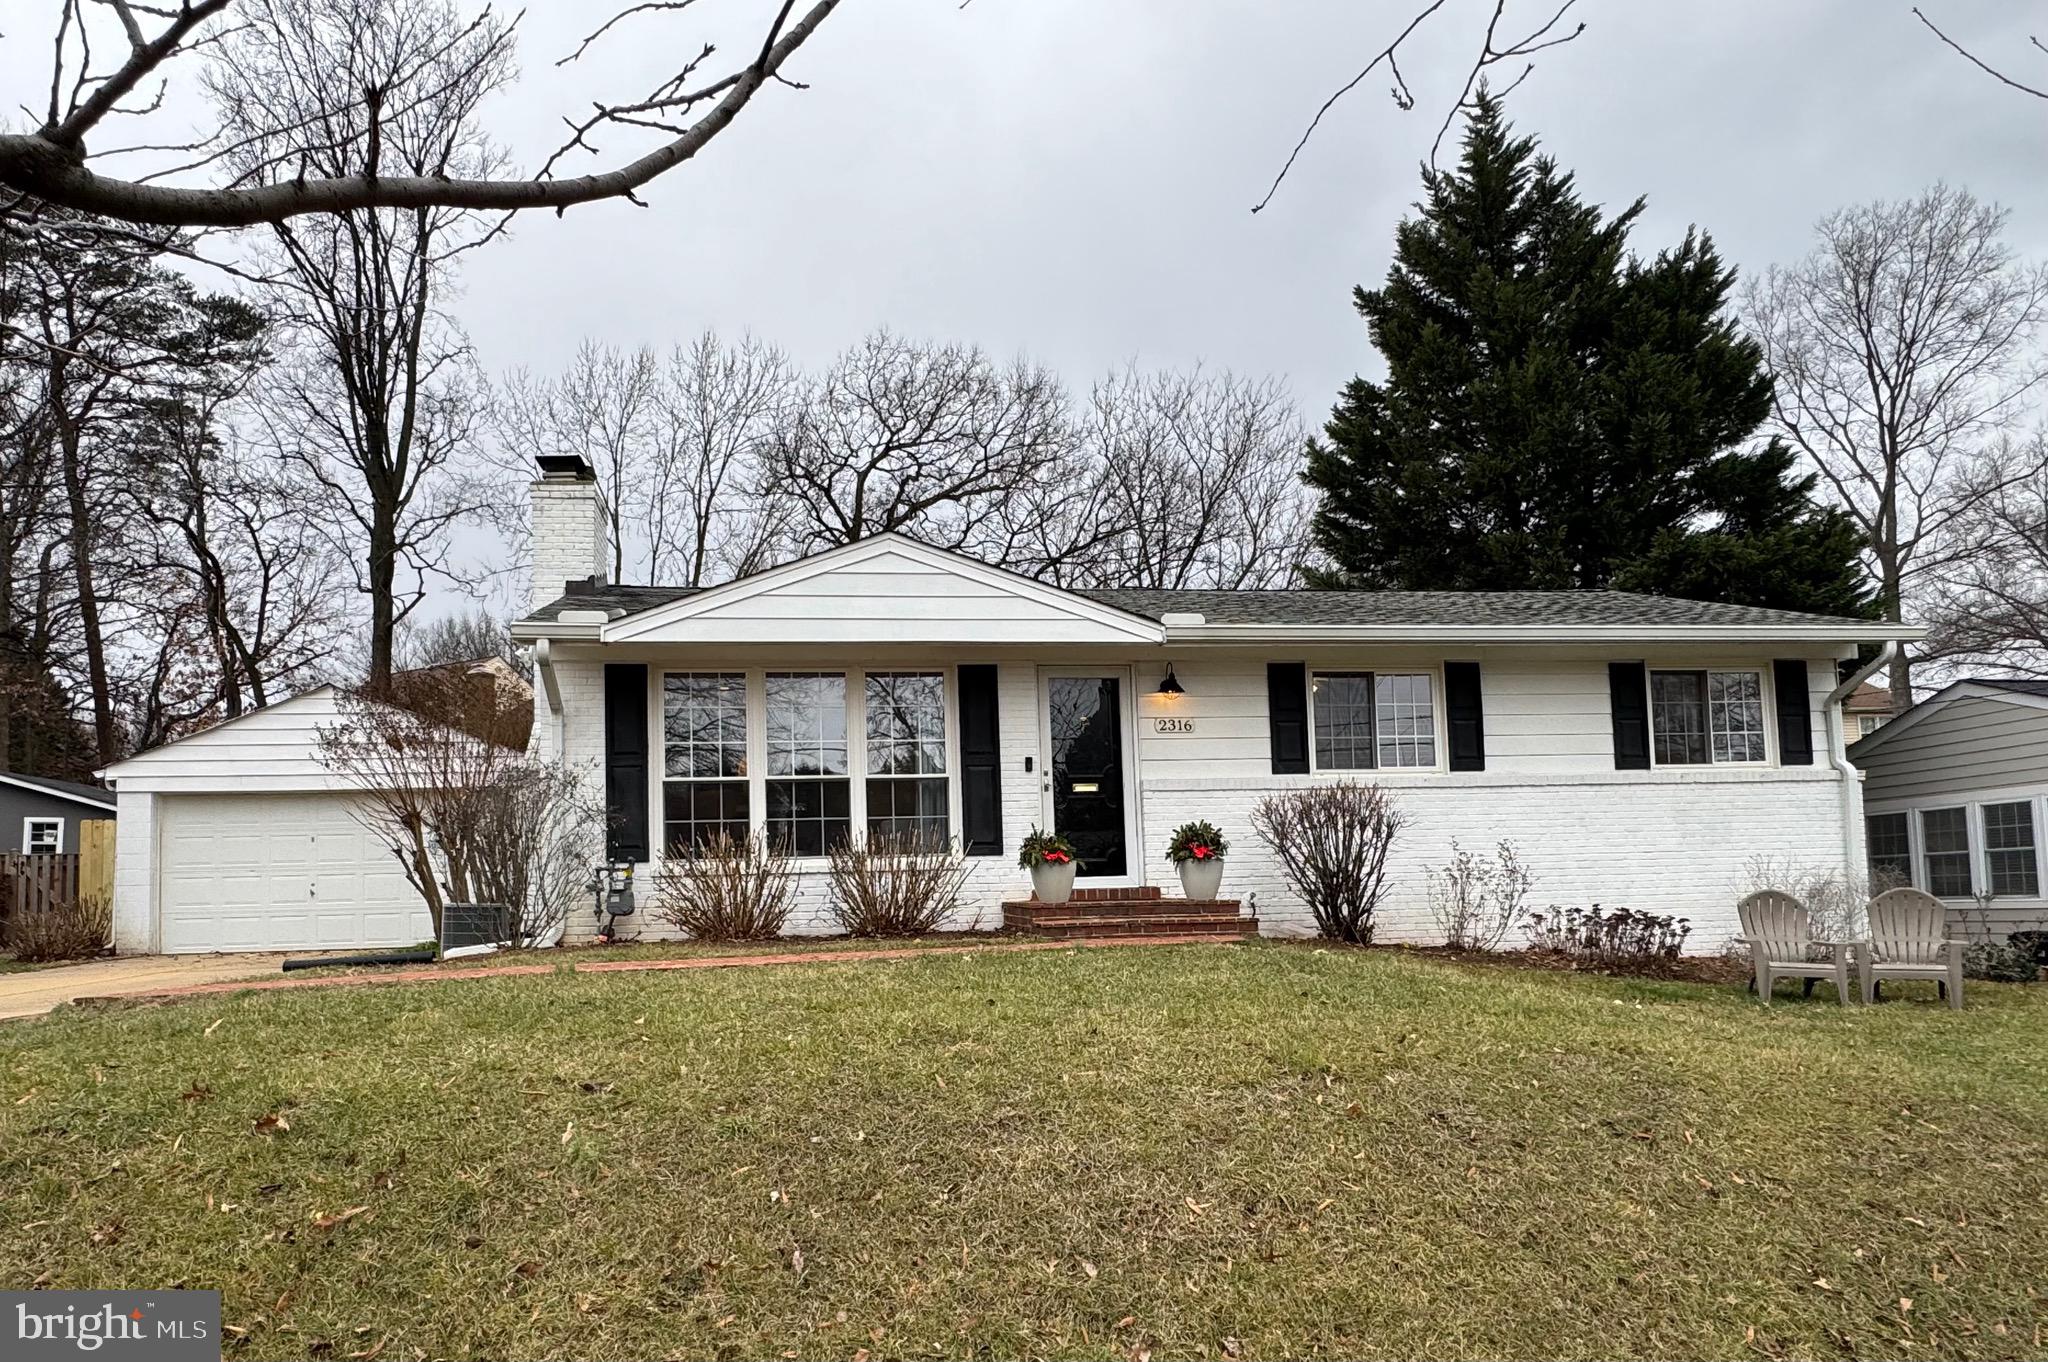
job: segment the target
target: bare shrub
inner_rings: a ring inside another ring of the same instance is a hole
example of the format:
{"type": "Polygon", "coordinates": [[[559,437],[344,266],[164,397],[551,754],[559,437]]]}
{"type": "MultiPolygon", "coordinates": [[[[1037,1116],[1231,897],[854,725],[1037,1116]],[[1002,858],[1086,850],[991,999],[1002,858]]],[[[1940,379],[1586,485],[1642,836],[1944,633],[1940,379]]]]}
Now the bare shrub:
{"type": "Polygon", "coordinates": [[[1535,878],[1511,842],[1501,839],[1493,856],[1483,856],[1463,849],[1454,837],[1451,861],[1441,869],[1428,872],[1428,895],[1432,915],[1448,946],[1462,950],[1491,951],[1523,921],[1527,897],[1535,878]]]}
{"type": "Polygon", "coordinates": [[[1375,913],[1384,891],[1388,852],[1408,820],[1384,788],[1347,780],[1270,796],[1259,803],[1251,815],[1254,829],[1279,859],[1288,883],[1310,907],[1321,936],[1355,944],[1371,944],[1375,913]]]}
{"type": "Polygon", "coordinates": [[[319,759],[358,792],[354,815],[389,848],[427,907],[439,940],[445,903],[499,903],[507,906],[507,940],[541,937],[566,914],[596,856],[601,814],[583,779],[573,768],[529,756],[523,744],[531,706],[496,685],[482,685],[464,669],[439,668],[398,675],[383,693],[351,692],[339,697],[339,723],[318,730],[319,759]]]}
{"type": "Polygon", "coordinates": [[[1813,945],[1809,950],[1817,960],[1826,954],[1825,942],[1863,940],[1867,935],[1867,903],[1877,894],[1906,883],[1898,876],[1885,872],[1859,874],[1834,865],[1808,865],[1789,858],[1759,853],[1745,862],[1740,895],[1771,890],[1790,895],[1808,907],[1813,945]]]}
{"type": "Polygon", "coordinates": [[[917,936],[939,929],[961,904],[961,892],[970,868],[951,842],[921,838],[874,838],[841,842],[829,850],[832,916],[845,932],[857,937],[917,936]]]}
{"type": "Polygon", "coordinates": [[[31,964],[94,958],[105,951],[111,934],[111,905],[104,897],[94,896],[79,900],[55,902],[40,908],[24,908],[8,918],[5,944],[19,962],[31,964]]]}
{"type": "Polygon", "coordinates": [[[691,849],[678,848],[663,858],[652,879],[657,900],[652,915],[698,941],[739,941],[778,938],[794,906],[795,876],[789,859],[772,854],[758,834],[739,839],[722,832],[691,849]]]}

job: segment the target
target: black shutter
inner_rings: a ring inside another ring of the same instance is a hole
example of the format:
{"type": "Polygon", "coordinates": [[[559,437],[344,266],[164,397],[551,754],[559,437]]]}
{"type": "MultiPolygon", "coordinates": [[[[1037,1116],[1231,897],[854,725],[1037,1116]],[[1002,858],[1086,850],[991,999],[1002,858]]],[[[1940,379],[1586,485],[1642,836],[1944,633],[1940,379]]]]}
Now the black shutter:
{"type": "Polygon", "coordinates": [[[1813,765],[1814,752],[1807,662],[1801,659],[1779,659],[1772,662],[1778,723],[1780,763],[1784,765],[1813,765]]]}
{"type": "Polygon", "coordinates": [[[1446,662],[1444,666],[1449,748],[1449,769],[1453,771],[1485,771],[1485,747],[1480,665],[1475,662],[1446,662]]]}
{"type": "Polygon", "coordinates": [[[1306,774],[1309,769],[1306,667],[1304,663],[1269,663],[1267,667],[1271,758],[1271,771],[1275,774],[1306,774]]]}
{"type": "Polygon", "coordinates": [[[648,721],[648,667],[643,664],[606,664],[604,669],[606,836],[606,856],[609,861],[645,862],[649,860],[648,721]]]}
{"type": "Polygon", "coordinates": [[[962,826],[964,851],[967,856],[1001,855],[1003,845],[997,688],[997,666],[990,664],[976,664],[957,667],[960,717],[960,746],[962,765],[962,826]]]}
{"type": "Polygon", "coordinates": [[[1610,692],[1613,732],[1614,764],[1616,770],[1647,770],[1650,766],[1649,720],[1647,690],[1646,665],[1640,662],[1615,662],[1609,664],[1610,692]]]}

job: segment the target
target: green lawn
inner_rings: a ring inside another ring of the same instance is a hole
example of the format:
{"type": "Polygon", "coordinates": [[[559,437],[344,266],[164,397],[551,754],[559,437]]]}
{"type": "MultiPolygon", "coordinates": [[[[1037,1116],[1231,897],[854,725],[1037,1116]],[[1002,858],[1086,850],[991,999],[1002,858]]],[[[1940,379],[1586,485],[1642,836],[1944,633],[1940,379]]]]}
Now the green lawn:
{"type": "Polygon", "coordinates": [[[2048,1348],[2048,990],[1974,984],[1960,1016],[1917,996],[1869,1010],[1785,1000],[1767,1013],[1736,990],[1455,966],[1385,952],[1209,946],[956,956],[900,963],[531,978],[246,995],[0,1026],[0,1287],[220,1286],[235,1357],[1157,1356],[2042,1357],[2048,1348]]]}

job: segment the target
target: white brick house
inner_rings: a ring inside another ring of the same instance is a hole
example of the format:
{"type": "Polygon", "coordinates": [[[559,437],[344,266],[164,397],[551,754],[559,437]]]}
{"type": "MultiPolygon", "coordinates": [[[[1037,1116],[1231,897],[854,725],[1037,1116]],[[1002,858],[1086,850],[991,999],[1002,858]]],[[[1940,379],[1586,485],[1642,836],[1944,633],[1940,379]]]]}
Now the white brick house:
{"type": "Polygon", "coordinates": [[[1861,645],[1920,637],[1897,625],[1604,592],[1510,593],[1065,591],[887,534],[707,590],[610,585],[596,490],[577,459],[559,459],[534,487],[534,607],[514,632],[537,650],[535,744],[604,775],[614,857],[646,865],[713,826],[764,833],[801,857],[803,899],[792,930],[830,931],[821,847],[826,839],[912,825],[956,837],[973,862],[970,905],[955,926],[999,926],[1003,901],[1029,892],[1016,847],[1034,825],[1058,829],[1081,844],[1084,888],[1178,891],[1163,849],[1181,821],[1208,818],[1232,838],[1224,887],[1272,934],[1304,933],[1312,923],[1250,827],[1250,809],[1268,793],[1350,776],[1393,790],[1412,820],[1394,855],[1383,937],[1428,939],[1424,873],[1448,858],[1453,838],[1474,849],[1513,839],[1537,873],[1536,903],[1621,905],[1691,917],[1695,949],[1715,949],[1730,933],[1745,862],[1758,853],[1822,868],[1864,864],[1860,776],[1845,756],[1839,673],[1861,645]]]}

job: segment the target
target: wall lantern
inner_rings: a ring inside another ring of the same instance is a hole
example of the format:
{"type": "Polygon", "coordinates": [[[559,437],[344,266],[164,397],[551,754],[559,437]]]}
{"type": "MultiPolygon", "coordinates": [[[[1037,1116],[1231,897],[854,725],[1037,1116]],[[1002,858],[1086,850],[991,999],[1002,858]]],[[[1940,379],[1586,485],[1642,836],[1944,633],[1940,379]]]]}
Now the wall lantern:
{"type": "Polygon", "coordinates": [[[1184,693],[1184,688],[1175,677],[1172,664],[1169,663],[1164,677],[1156,688],[1155,694],[1162,696],[1177,696],[1184,693]]]}

